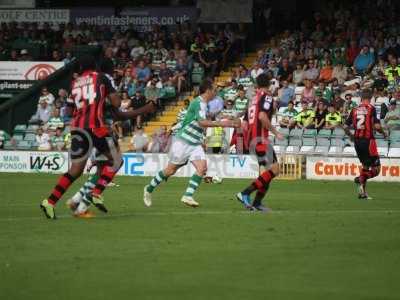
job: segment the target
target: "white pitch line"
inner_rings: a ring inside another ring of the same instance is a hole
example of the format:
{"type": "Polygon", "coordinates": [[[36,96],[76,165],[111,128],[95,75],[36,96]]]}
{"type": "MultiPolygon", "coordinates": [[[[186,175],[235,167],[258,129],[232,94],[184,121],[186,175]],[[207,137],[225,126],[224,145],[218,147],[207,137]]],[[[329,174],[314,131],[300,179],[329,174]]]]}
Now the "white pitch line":
{"type": "MultiPolygon", "coordinates": [[[[188,215],[192,216],[197,215],[237,215],[241,216],[254,215],[282,215],[311,214],[317,216],[319,215],[334,214],[389,214],[393,213],[396,214],[400,213],[400,210],[273,210],[268,213],[253,212],[245,211],[202,211],[197,209],[190,211],[179,211],[159,212],[155,211],[143,212],[136,212],[121,214],[110,214],[106,215],[102,214],[98,214],[94,219],[120,218],[123,217],[148,216],[162,216],[179,215],[181,216],[188,215]]],[[[46,220],[44,216],[41,217],[20,217],[0,218],[0,222],[9,222],[27,220],[46,220]]],[[[73,218],[72,215],[65,214],[63,215],[57,215],[57,219],[73,218]]]]}

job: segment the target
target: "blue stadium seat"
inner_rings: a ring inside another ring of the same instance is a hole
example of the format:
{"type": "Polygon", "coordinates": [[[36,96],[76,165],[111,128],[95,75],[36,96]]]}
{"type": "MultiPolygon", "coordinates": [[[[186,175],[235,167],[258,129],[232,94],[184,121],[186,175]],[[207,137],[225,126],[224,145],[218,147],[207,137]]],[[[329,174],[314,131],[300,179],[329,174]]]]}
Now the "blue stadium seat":
{"type": "Polygon", "coordinates": [[[332,136],[332,130],[328,129],[322,129],[318,132],[317,137],[331,138],[330,137],[332,136]]]}
{"type": "Polygon", "coordinates": [[[13,132],[15,134],[24,134],[26,130],[27,126],[23,124],[18,124],[20,125],[16,125],[13,132]]]}

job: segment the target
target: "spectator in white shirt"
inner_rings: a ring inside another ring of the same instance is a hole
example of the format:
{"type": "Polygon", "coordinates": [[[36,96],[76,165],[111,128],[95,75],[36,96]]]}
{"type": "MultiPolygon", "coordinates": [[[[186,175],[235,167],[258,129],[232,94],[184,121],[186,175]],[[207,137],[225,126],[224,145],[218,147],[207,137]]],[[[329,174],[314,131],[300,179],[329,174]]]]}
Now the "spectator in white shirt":
{"type": "Polygon", "coordinates": [[[31,118],[29,122],[33,124],[43,124],[47,123],[51,116],[51,109],[46,101],[47,100],[42,99],[40,101],[39,99],[39,104],[36,112],[31,118]]]}
{"type": "Polygon", "coordinates": [[[43,87],[41,91],[41,95],[39,99],[39,103],[42,100],[44,100],[48,103],[46,104],[52,105],[55,99],[54,95],[49,92],[47,88],[48,87],[43,87]]]}
{"type": "Polygon", "coordinates": [[[254,65],[251,71],[251,77],[255,83],[256,78],[265,71],[263,69],[260,64],[257,60],[254,64],[254,65]]]}
{"type": "Polygon", "coordinates": [[[39,128],[37,131],[36,137],[36,141],[38,144],[38,150],[46,151],[51,150],[50,137],[46,132],[44,132],[42,128],[39,128]]]}
{"type": "Polygon", "coordinates": [[[130,57],[131,56],[133,60],[137,60],[138,58],[144,54],[145,50],[142,44],[142,42],[140,42],[138,46],[133,47],[130,53],[130,57]]]}
{"type": "Polygon", "coordinates": [[[149,143],[149,139],[148,136],[144,133],[142,128],[141,127],[137,127],[133,136],[131,140],[130,149],[131,151],[138,152],[147,152],[149,143]]]}

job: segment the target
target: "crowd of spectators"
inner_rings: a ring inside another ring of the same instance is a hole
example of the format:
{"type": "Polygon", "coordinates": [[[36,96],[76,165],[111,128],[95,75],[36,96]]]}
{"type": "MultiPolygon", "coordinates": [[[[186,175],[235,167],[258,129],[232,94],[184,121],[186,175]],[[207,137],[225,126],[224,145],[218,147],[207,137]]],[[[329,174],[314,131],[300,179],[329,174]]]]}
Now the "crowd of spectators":
{"type": "MultiPolygon", "coordinates": [[[[173,28],[154,26],[150,32],[138,33],[130,29],[108,26],[89,26],[84,23],[78,25],[70,24],[2,23],[0,27],[0,60],[17,61],[43,60],[71,62],[80,47],[94,46],[101,49],[101,60],[112,61],[111,75],[122,98],[122,110],[136,109],[145,105],[147,101],[154,100],[162,108],[168,100],[175,99],[184,92],[192,89],[193,84],[199,83],[204,76],[213,77],[242,52],[245,34],[241,26],[218,25],[205,29],[199,26],[187,23],[177,25],[173,28]]],[[[59,89],[57,100],[47,88],[43,88],[38,103],[38,108],[29,123],[41,125],[37,142],[43,144],[43,148],[49,148],[45,142],[47,133],[51,139],[58,129],[67,128],[71,118],[71,114],[66,103],[69,96],[67,90],[59,89]]],[[[136,120],[116,123],[112,125],[120,139],[129,136],[141,135],[144,119],[139,116],[136,120]]],[[[153,149],[163,149],[162,142],[153,143],[153,149]]],[[[49,142],[52,149],[60,148],[61,142],[53,143],[49,142]]],[[[157,141],[163,138],[154,137],[157,141]]]]}

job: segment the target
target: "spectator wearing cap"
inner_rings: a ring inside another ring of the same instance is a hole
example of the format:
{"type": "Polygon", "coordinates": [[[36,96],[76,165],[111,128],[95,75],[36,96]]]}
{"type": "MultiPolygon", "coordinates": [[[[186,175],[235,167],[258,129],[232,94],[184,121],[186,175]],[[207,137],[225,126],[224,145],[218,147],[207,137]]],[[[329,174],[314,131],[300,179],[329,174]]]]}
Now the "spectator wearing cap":
{"type": "Polygon", "coordinates": [[[31,118],[29,122],[32,124],[43,124],[47,123],[50,118],[51,114],[51,109],[46,101],[47,100],[42,99],[40,101],[39,99],[39,104],[36,112],[31,118]]]}
{"type": "Polygon", "coordinates": [[[206,74],[211,77],[213,78],[215,75],[217,71],[218,65],[218,58],[219,60],[218,54],[216,51],[215,44],[213,43],[209,43],[206,51],[200,52],[199,57],[200,61],[203,65],[205,69],[206,74]]]}
{"type": "Polygon", "coordinates": [[[289,102],[295,100],[295,92],[293,88],[289,86],[289,84],[288,80],[282,80],[281,83],[281,87],[278,91],[279,107],[287,107],[289,102]]]}
{"type": "Polygon", "coordinates": [[[364,46],[363,46],[360,52],[355,59],[354,62],[353,66],[357,74],[361,75],[365,75],[367,73],[372,69],[374,62],[374,54],[369,51],[369,47],[366,45],[364,46]]]}
{"type": "Polygon", "coordinates": [[[341,125],[342,121],[342,118],[340,113],[336,110],[335,106],[331,103],[328,108],[328,112],[325,119],[325,128],[328,129],[333,129],[341,125]]]}
{"type": "Polygon", "coordinates": [[[397,107],[397,103],[395,100],[391,100],[389,105],[389,109],[384,119],[384,123],[386,128],[390,130],[399,130],[400,128],[400,111],[397,107]]]}
{"type": "Polygon", "coordinates": [[[289,126],[293,127],[296,126],[297,128],[304,129],[313,128],[314,125],[315,111],[309,108],[308,102],[303,101],[301,105],[302,106],[302,110],[298,113],[294,119],[294,122],[289,126]]]}
{"type": "Polygon", "coordinates": [[[289,101],[287,108],[282,112],[282,118],[281,118],[279,123],[281,127],[286,128],[290,128],[292,124],[296,123],[295,122],[295,117],[296,117],[298,113],[296,109],[294,107],[294,103],[293,101],[289,101]]]}

